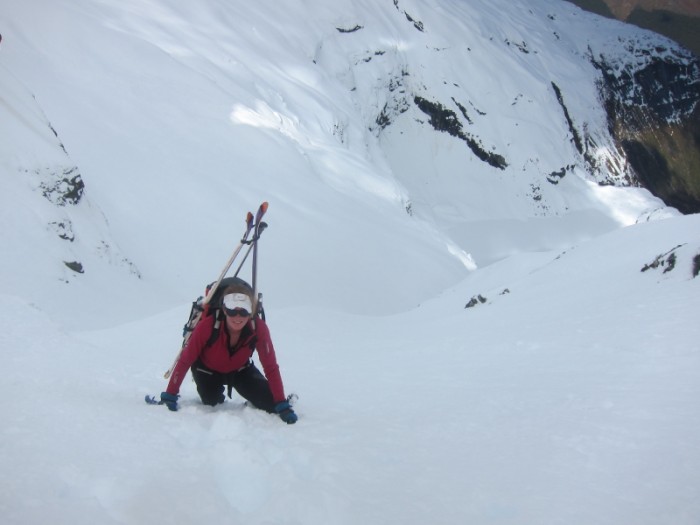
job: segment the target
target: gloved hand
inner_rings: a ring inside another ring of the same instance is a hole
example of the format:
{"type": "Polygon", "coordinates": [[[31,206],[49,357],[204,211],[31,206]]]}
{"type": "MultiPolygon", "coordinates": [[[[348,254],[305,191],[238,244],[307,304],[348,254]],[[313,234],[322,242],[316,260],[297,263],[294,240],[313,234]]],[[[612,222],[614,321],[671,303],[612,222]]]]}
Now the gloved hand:
{"type": "Polygon", "coordinates": [[[177,401],[180,396],[178,395],[171,394],[167,392],[162,392],[160,396],[161,402],[166,405],[169,410],[174,411],[178,411],[178,406],[177,401]]]}
{"type": "Polygon", "coordinates": [[[298,417],[293,410],[289,402],[285,400],[275,405],[274,409],[281,419],[288,424],[294,424],[298,419],[298,417]]]}

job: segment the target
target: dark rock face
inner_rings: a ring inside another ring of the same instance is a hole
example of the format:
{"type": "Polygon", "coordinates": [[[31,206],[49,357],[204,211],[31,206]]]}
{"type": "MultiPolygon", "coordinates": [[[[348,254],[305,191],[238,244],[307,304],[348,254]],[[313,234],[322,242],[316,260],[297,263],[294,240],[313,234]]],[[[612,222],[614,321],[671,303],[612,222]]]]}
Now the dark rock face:
{"type": "MultiPolygon", "coordinates": [[[[430,117],[429,123],[435,130],[448,133],[451,135],[464,141],[471,150],[479,159],[496,168],[503,170],[509,165],[503,156],[496,153],[490,152],[485,148],[477,138],[465,132],[459,119],[455,112],[447,108],[438,102],[429,101],[419,96],[414,96],[414,102],[421,111],[430,117]]],[[[462,105],[457,105],[460,109],[466,117],[466,111],[462,105]]]]}
{"type": "Polygon", "coordinates": [[[52,173],[51,177],[41,183],[40,188],[44,197],[57,206],[75,205],[79,203],[83,195],[85,186],[77,167],[65,168],[62,173],[52,173]]]}
{"type": "Polygon", "coordinates": [[[599,89],[606,110],[610,134],[623,150],[631,167],[640,183],[671,206],[678,208],[683,213],[700,213],[700,60],[692,54],[683,55],[663,49],[651,50],[631,50],[639,60],[631,60],[624,64],[614,63],[603,56],[590,58],[601,74],[599,89]]]}

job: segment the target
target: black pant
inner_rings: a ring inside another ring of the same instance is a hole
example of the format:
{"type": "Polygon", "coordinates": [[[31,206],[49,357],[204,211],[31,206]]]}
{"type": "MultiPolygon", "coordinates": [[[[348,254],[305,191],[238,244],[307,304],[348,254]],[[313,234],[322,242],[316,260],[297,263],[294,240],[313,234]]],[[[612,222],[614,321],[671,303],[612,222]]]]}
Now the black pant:
{"type": "Polygon", "coordinates": [[[270,413],[274,412],[274,400],[267,379],[255,366],[252,362],[240,370],[225,374],[211,370],[198,361],[190,368],[203,404],[213,406],[224,402],[225,398],[224,393],[226,384],[229,388],[228,393],[231,397],[231,388],[235,389],[240,395],[254,406],[270,413]]]}

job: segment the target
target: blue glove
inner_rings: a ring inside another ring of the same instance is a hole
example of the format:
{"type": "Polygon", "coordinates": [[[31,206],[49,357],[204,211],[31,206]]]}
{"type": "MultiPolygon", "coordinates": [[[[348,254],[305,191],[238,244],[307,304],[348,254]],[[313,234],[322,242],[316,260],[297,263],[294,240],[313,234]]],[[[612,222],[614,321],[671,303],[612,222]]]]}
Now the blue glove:
{"type": "Polygon", "coordinates": [[[160,396],[161,402],[163,404],[165,404],[170,411],[177,411],[178,409],[177,401],[180,395],[174,395],[167,392],[162,392],[160,396]]]}
{"type": "Polygon", "coordinates": [[[276,404],[274,409],[281,419],[288,424],[294,424],[298,420],[298,416],[296,415],[288,401],[283,401],[276,404]]]}

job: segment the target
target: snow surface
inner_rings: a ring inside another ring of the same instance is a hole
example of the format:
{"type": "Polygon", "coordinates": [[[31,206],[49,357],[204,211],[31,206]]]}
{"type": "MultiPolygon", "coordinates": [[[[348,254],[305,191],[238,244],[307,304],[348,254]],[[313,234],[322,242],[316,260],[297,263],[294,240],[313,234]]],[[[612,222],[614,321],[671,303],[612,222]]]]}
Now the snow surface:
{"type": "MultiPolygon", "coordinates": [[[[626,39],[655,42],[649,33],[585,13],[564,2],[315,0],[283,2],[124,0],[1,0],[0,5],[0,221],[4,256],[0,260],[0,349],[5,366],[0,388],[3,416],[0,443],[0,515],[6,524],[176,523],[318,524],[463,524],[697,525],[700,521],[700,324],[700,278],[693,276],[700,251],[700,216],[681,216],[642,189],[599,186],[581,167],[550,83],[556,80],[578,125],[604,138],[605,122],[596,98],[587,52],[624,53],[626,39]],[[192,300],[215,277],[242,231],[244,213],[269,200],[268,225],[261,244],[261,286],[287,392],[297,392],[299,422],[291,427],[234,399],[214,410],[200,405],[192,381],[184,381],[180,412],[143,404],[143,395],[160,393],[192,300]],[[466,130],[510,162],[502,172],[478,161],[459,140],[431,129],[413,104],[380,131],[375,120],[384,107],[399,107],[414,95],[466,104],[473,122],[466,130]],[[86,185],[80,204],[59,206],[41,193],[76,167],[86,185]],[[576,165],[556,186],[545,181],[549,173],[576,165]],[[63,264],[72,260],[84,265],[80,275],[63,264]]],[[[601,138],[601,159],[615,156],[601,138]]]]}

